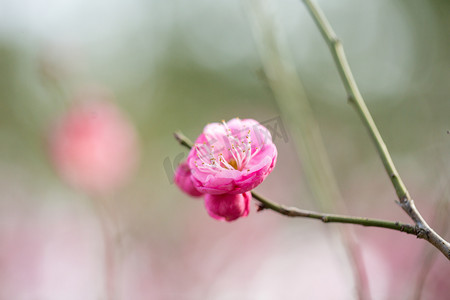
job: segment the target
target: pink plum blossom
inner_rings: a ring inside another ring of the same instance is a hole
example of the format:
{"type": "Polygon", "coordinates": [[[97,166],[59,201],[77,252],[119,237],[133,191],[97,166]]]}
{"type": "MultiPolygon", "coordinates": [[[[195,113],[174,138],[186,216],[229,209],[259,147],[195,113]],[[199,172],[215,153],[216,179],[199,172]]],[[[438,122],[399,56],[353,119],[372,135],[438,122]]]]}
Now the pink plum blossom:
{"type": "Polygon", "coordinates": [[[191,170],[191,177],[195,187],[201,192],[208,194],[241,194],[251,190],[260,184],[273,169],[276,163],[277,155],[277,150],[269,131],[255,120],[235,118],[227,122],[208,124],[196,141],[188,156],[188,163],[191,170]]]}
{"type": "Polygon", "coordinates": [[[60,176],[73,186],[86,192],[103,193],[110,192],[124,183],[134,169],[138,154],[137,139],[134,129],[122,113],[113,103],[103,100],[104,95],[90,95],[83,97],[72,106],[52,127],[49,139],[49,150],[52,161],[60,176]]]}
{"type": "Polygon", "coordinates": [[[192,181],[191,176],[191,171],[187,163],[188,162],[183,162],[178,166],[176,171],[175,174],[174,180],[178,187],[183,191],[193,197],[198,197],[203,195],[203,193],[202,193],[196,189],[192,181]]]}
{"type": "Polygon", "coordinates": [[[218,195],[206,194],[205,197],[205,206],[207,211],[210,216],[218,220],[228,221],[229,222],[235,220],[240,217],[246,217],[249,213],[249,203],[251,199],[251,192],[247,192],[242,194],[222,194],[218,195]]]}

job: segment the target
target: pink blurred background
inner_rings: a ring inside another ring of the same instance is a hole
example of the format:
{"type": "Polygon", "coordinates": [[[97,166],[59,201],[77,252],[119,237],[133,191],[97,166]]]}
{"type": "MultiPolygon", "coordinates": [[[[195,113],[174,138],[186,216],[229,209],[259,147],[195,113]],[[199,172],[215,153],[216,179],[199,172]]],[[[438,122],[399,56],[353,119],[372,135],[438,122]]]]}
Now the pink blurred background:
{"type": "MultiPolygon", "coordinates": [[[[273,97],[261,75],[261,64],[244,8],[241,1],[94,1],[6,0],[0,1],[0,300],[55,299],[356,299],[354,279],[336,225],[305,219],[292,219],[267,211],[257,212],[253,202],[249,216],[228,224],[208,217],[202,201],[183,194],[173,183],[174,168],[188,153],[174,139],[172,133],[179,129],[194,140],[205,124],[235,117],[252,118],[278,127],[274,140],[279,152],[276,168],[256,191],[277,202],[316,210],[288,126],[284,123],[273,97]]],[[[450,72],[449,5],[446,1],[366,1],[344,0],[338,4],[318,0],[343,41],[354,73],[396,164],[419,209],[439,233],[450,240],[448,221],[450,130],[448,101],[450,72]]],[[[325,45],[300,1],[288,1],[272,5],[273,12],[284,31],[319,124],[339,187],[347,204],[349,214],[411,223],[395,202],[395,192],[358,117],[346,103],[345,94],[325,45]]],[[[426,242],[396,231],[352,226],[365,263],[371,299],[446,299],[450,293],[450,266],[447,260],[426,242]]]]}

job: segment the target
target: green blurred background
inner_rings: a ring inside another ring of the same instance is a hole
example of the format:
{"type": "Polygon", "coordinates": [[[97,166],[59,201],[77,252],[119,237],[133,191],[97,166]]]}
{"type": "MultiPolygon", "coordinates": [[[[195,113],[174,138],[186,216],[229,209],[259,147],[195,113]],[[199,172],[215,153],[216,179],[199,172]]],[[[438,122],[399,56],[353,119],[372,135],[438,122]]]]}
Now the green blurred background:
{"type": "MultiPolygon", "coordinates": [[[[230,224],[220,223],[208,217],[200,200],[192,200],[180,192],[172,182],[173,171],[164,161],[174,162],[179,154],[186,151],[173,138],[172,132],[179,129],[194,140],[205,124],[235,117],[253,118],[261,122],[280,116],[273,94],[262,76],[262,66],[248,18],[249,3],[241,1],[174,0],[170,1],[68,0],[0,0],[0,225],[9,237],[0,241],[19,246],[0,249],[0,299],[105,299],[102,275],[103,244],[92,199],[64,183],[53,170],[45,146],[45,137],[52,122],[63,112],[77,91],[94,85],[114,93],[117,105],[123,109],[137,129],[141,150],[139,167],[127,185],[108,197],[107,201],[119,220],[122,243],[117,248],[116,292],[118,299],[297,299],[302,295],[307,299],[348,299],[355,296],[349,267],[332,226],[301,219],[288,219],[267,211],[257,214],[253,206],[250,216],[230,224]],[[72,243],[85,250],[70,252],[72,243]]],[[[346,1],[318,1],[343,43],[357,82],[398,168],[418,207],[427,219],[448,239],[448,194],[450,140],[448,114],[450,110],[450,1],[346,1]]],[[[350,214],[410,222],[395,202],[395,195],[372,144],[357,115],[346,102],[345,92],[327,48],[301,1],[268,1],[278,28],[285,36],[320,127],[332,166],[350,214]]],[[[370,289],[374,299],[410,299],[417,292],[409,285],[420,277],[424,257],[436,251],[424,242],[400,233],[377,229],[355,228],[366,263],[370,289]]],[[[291,136],[287,141],[275,140],[279,150],[278,166],[258,190],[275,201],[309,209],[315,209],[291,136]]],[[[450,291],[448,285],[450,269],[446,260],[438,253],[423,287],[424,299],[443,299],[450,291]]]]}

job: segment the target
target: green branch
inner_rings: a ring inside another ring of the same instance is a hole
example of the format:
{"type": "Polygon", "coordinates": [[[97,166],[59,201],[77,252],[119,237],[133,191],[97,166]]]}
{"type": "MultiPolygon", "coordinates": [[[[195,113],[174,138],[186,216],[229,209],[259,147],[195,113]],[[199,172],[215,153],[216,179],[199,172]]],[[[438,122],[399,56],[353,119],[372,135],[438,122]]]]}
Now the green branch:
{"type": "MultiPolygon", "coordinates": [[[[331,214],[327,214],[305,210],[293,207],[288,207],[272,202],[260,195],[252,191],[252,195],[254,199],[260,202],[259,206],[259,210],[268,209],[286,216],[293,217],[300,217],[316,219],[320,220],[325,223],[338,223],[355,224],[364,226],[385,228],[407,233],[408,234],[413,234],[419,237],[420,230],[416,226],[395,222],[383,220],[349,216],[331,214]]],[[[193,144],[184,134],[178,131],[173,134],[178,142],[189,149],[192,148],[193,144]]]]}
{"type": "Polygon", "coordinates": [[[347,93],[349,102],[354,106],[368,130],[370,135],[374,142],[387,173],[390,177],[400,201],[406,201],[410,196],[396,169],[391,157],[385,144],[364,101],[353,76],[349,65],[341,42],[337,37],[323,13],[317,5],[308,0],[303,0],[312,16],[321,33],[328,45],[347,93]]]}
{"type": "Polygon", "coordinates": [[[348,100],[355,108],[357,112],[368,131],[373,141],[388,175],[394,187],[399,200],[399,204],[415,223],[419,230],[417,236],[426,240],[432,244],[438,249],[450,260],[450,243],[445,240],[436,233],[425,221],[415,206],[413,201],[396,168],[385,144],[365,103],[352,74],[342,45],[322,11],[313,1],[307,0],[303,0],[319,30],[328,45],[348,95],[348,100]]]}

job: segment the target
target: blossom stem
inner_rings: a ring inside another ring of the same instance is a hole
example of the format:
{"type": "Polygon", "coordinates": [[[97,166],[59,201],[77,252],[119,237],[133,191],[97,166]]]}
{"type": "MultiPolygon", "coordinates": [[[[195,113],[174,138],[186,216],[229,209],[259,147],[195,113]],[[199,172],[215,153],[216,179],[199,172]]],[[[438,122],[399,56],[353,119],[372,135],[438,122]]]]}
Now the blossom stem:
{"type": "Polygon", "coordinates": [[[192,141],[184,135],[181,131],[178,131],[174,133],[174,135],[175,139],[183,146],[189,149],[191,149],[193,146],[194,145],[192,141]]]}
{"type": "Polygon", "coordinates": [[[436,247],[439,250],[450,260],[450,243],[437,234],[425,221],[416,207],[394,164],[387,148],[382,138],[359,90],[348,63],[342,44],[336,35],[321,9],[312,0],[303,0],[304,3],[330,49],[332,55],[345,88],[348,96],[348,100],[354,107],[368,131],[373,141],[388,175],[394,187],[399,200],[398,203],[414,222],[418,229],[417,236],[426,240],[436,247]]]}
{"type": "MultiPolygon", "coordinates": [[[[301,217],[317,219],[325,223],[339,223],[356,224],[371,227],[378,227],[390,229],[416,235],[419,238],[424,238],[420,230],[417,226],[384,220],[366,218],[332,214],[326,214],[312,211],[304,210],[294,207],[289,207],[276,203],[272,202],[264,197],[252,191],[252,195],[254,199],[260,202],[260,209],[268,209],[286,216],[293,217],[301,217]]],[[[192,148],[193,144],[182,132],[178,131],[174,133],[174,135],[177,141],[182,145],[188,148],[192,148]]]]}
{"type": "Polygon", "coordinates": [[[396,230],[410,234],[418,235],[418,228],[413,225],[377,219],[371,219],[362,217],[358,217],[342,215],[321,213],[307,210],[303,210],[295,207],[289,207],[272,202],[260,195],[252,191],[252,197],[260,202],[260,209],[269,209],[289,217],[301,217],[317,219],[325,223],[340,223],[355,224],[370,227],[378,227],[396,230]]]}

